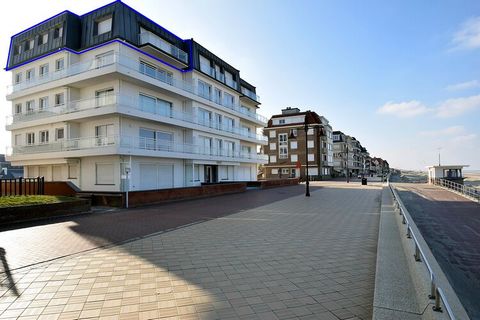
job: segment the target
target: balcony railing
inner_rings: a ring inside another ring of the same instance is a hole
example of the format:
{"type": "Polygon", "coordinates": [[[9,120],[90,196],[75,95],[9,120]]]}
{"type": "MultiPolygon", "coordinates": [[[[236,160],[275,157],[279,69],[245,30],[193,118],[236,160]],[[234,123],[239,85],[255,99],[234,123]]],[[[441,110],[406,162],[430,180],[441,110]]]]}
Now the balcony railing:
{"type": "Polygon", "coordinates": [[[144,32],[139,35],[141,44],[145,44],[149,43],[160,49],[165,52],[173,56],[188,65],[188,54],[184,51],[162,39],[158,36],[150,32],[144,32]]]}
{"type": "Polygon", "coordinates": [[[141,68],[139,61],[134,60],[127,56],[115,54],[111,54],[85,62],[73,64],[60,71],[56,71],[48,74],[42,77],[37,77],[6,88],[10,93],[23,90],[52,81],[89,71],[94,70],[115,64],[125,67],[139,74],[146,75],[178,89],[182,90],[203,98],[244,115],[255,120],[263,123],[267,123],[267,118],[257,113],[246,110],[239,104],[230,105],[221,101],[215,101],[213,95],[202,96],[201,92],[198,88],[192,81],[188,81],[177,79],[167,76],[165,72],[154,71],[150,70],[148,72],[141,68]]]}
{"type": "Polygon", "coordinates": [[[226,132],[261,141],[267,141],[267,137],[251,132],[244,128],[229,126],[216,121],[207,121],[201,118],[196,117],[193,113],[182,112],[171,109],[167,109],[159,103],[150,104],[142,103],[140,99],[123,95],[113,94],[108,96],[96,97],[68,102],[64,104],[40,109],[35,109],[26,113],[22,113],[11,116],[7,116],[7,125],[26,121],[30,121],[64,114],[68,114],[83,111],[114,106],[119,106],[134,110],[138,110],[149,113],[206,127],[216,130],[226,132]]]}
{"type": "Polygon", "coordinates": [[[262,160],[267,160],[266,155],[262,154],[243,152],[238,152],[228,149],[203,147],[195,144],[187,144],[179,143],[168,140],[153,139],[141,137],[137,137],[113,135],[111,136],[89,137],[70,139],[48,143],[31,145],[15,146],[9,148],[7,155],[17,155],[72,151],[112,147],[136,150],[148,150],[161,152],[187,154],[203,155],[241,159],[262,160]]]}
{"type": "Polygon", "coordinates": [[[241,90],[243,94],[254,100],[258,102],[260,102],[260,96],[259,96],[255,93],[250,90],[247,89],[243,87],[242,86],[241,90]]]}

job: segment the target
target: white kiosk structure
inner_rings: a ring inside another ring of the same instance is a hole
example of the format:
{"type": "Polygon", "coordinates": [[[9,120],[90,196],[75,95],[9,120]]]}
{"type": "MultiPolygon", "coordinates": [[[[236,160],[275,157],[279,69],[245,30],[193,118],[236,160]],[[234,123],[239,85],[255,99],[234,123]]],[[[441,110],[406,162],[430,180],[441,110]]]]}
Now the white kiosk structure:
{"type": "Polygon", "coordinates": [[[428,171],[428,178],[429,184],[435,184],[435,179],[443,179],[455,182],[463,185],[463,179],[464,179],[462,171],[463,167],[469,167],[469,165],[436,165],[427,167],[428,171]]]}

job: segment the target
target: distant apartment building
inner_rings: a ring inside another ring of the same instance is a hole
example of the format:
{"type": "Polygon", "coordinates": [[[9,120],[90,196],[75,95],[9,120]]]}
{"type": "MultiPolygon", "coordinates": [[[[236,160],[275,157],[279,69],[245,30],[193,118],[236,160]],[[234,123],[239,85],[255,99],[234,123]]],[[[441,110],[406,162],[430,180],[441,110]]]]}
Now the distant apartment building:
{"type": "Polygon", "coordinates": [[[388,173],[390,171],[389,164],[387,161],[382,159],[383,158],[373,157],[375,158],[371,158],[370,170],[371,174],[379,175],[383,175],[388,173]]]}
{"type": "Polygon", "coordinates": [[[366,160],[369,154],[366,148],[362,146],[360,142],[354,137],[345,134],[341,131],[333,131],[333,142],[334,174],[337,176],[355,176],[363,174],[366,174],[366,160]]]}
{"type": "Polygon", "coordinates": [[[302,112],[297,108],[287,108],[282,110],[282,113],[272,116],[264,130],[264,135],[268,138],[268,143],[264,148],[264,152],[268,157],[268,163],[264,167],[266,179],[273,179],[293,177],[300,177],[305,178],[306,174],[306,162],[308,161],[309,170],[308,172],[309,178],[316,179],[321,179],[324,177],[331,177],[333,166],[333,151],[332,128],[328,120],[324,117],[310,111],[302,112]],[[305,133],[305,123],[307,123],[309,128],[305,133]]]}
{"type": "Polygon", "coordinates": [[[24,166],[26,177],[44,176],[46,181],[71,181],[83,190],[105,191],[145,190],[199,185],[203,183],[256,180],[257,166],[267,162],[267,157],[257,152],[260,146],[267,144],[267,138],[257,134],[257,129],[266,126],[266,119],[257,113],[260,102],[255,87],[239,76],[241,72],[192,39],[183,40],[120,1],[116,1],[81,16],[65,11],[13,36],[11,40],[7,68],[12,74],[12,85],[8,87],[7,100],[12,101],[12,114],[6,126],[12,134],[12,143],[8,157],[12,164],[24,166]]]}

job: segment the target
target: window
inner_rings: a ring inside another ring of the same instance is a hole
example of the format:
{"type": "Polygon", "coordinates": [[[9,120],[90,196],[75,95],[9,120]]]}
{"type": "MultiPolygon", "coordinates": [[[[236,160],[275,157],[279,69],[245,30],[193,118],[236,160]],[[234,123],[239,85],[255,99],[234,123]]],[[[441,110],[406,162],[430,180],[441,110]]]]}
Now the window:
{"type": "Polygon", "coordinates": [[[313,128],[309,128],[307,132],[307,135],[313,135],[314,133],[314,129],[313,128]]]}
{"type": "Polygon", "coordinates": [[[39,134],[40,138],[38,139],[40,139],[40,143],[43,144],[48,143],[49,139],[49,131],[47,130],[43,131],[40,131],[39,134]]]}
{"type": "Polygon", "coordinates": [[[21,139],[22,135],[20,134],[16,134],[14,138],[14,141],[15,145],[20,145],[21,143],[21,139]]]}
{"type": "Polygon", "coordinates": [[[39,76],[42,77],[48,74],[49,65],[48,64],[44,64],[39,67],[39,76]]]}
{"type": "Polygon", "coordinates": [[[276,131],[274,130],[270,130],[269,133],[269,137],[271,138],[275,138],[276,136],[276,131]]]}
{"type": "Polygon", "coordinates": [[[293,149],[297,149],[297,141],[291,141],[290,144],[290,148],[293,149]]]}
{"type": "Polygon", "coordinates": [[[288,157],[288,147],[284,146],[279,146],[279,159],[287,159],[288,157]]]}
{"type": "Polygon", "coordinates": [[[290,169],[288,168],[282,168],[281,171],[282,174],[287,174],[288,175],[290,173],[290,169]]]}
{"type": "Polygon", "coordinates": [[[151,130],[153,129],[140,128],[139,134],[140,138],[141,147],[147,149],[152,150],[167,151],[171,151],[173,147],[173,134],[170,132],[166,132],[151,130]]]}
{"type": "Polygon", "coordinates": [[[38,39],[38,45],[40,45],[44,44],[48,42],[48,33],[44,33],[40,35],[38,39]]]}
{"type": "Polygon", "coordinates": [[[22,80],[22,73],[18,73],[16,74],[15,75],[15,84],[17,84],[21,82],[22,80]]]}
{"type": "Polygon", "coordinates": [[[274,175],[278,175],[278,169],[271,169],[271,174],[274,175]]]}
{"type": "Polygon", "coordinates": [[[223,119],[222,115],[218,114],[215,114],[215,127],[220,130],[222,130],[222,122],[223,124],[222,117],[223,119]]]}
{"type": "Polygon", "coordinates": [[[33,100],[29,100],[31,101],[27,101],[26,104],[26,112],[29,113],[27,112],[32,112],[34,109],[35,101],[33,100]]]}
{"type": "Polygon", "coordinates": [[[222,98],[222,94],[221,90],[217,89],[219,88],[214,88],[214,102],[218,104],[221,104],[222,98]]]}
{"type": "Polygon", "coordinates": [[[107,124],[109,125],[104,125],[96,126],[95,128],[96,144],[99,145],[105,145],[112,144],[114,143],[113,139],[114,131],[114,125],[112,124],[107,124]]]}
{"type": "Polygon", "coordinates": [[[172,103],[164,100],[160,99],[141,93],[139,96],[139,103],[140,109],[146,112],[157,114],[164,116],[171,117],[172,115],[172,111],[173,107],[172,103]]]}
{"type": "Polygon", "coordinates": [[[307,143],[307,147],[310,148],[314,148],[314,141],[312,140],[308,140],[307,143]]]}
{"type": "Polygon", "coordinates": [[[244,157],[245,156],[250,157],[251,151],[251,147],[249,146],[241,146],[241,150],[244,157]]]}
{"type": "Polygon", "coordinates": [[[279,144],[280,146],[283,145],[287,145],[288,141],[288,138],[286,133],[283,133],[278,135],[279,144]]]}
{"type": "Polygon", "coordinates": [[[33,80],[34,76],[34,70],[33,68],[26,71],[26,81],[28,81],[33,80]]]}
{"type": "Polygon", "coordinates": [[[56,28],[55,26],[54,33],[54,37],[53,35],[54,39],[55,39],[59,38],[63,36],[63,27],[61,26],[57,26],[56,28]]]}
{"type": "Polygon", "coordinates": [[[96,91],[95,95],[96,99],[96,107],[99,107],[113,104],[114,102],[114,89],[110,88],[111,89],[99,90],[101,91],[96,91]]]}
{"type": "Polygon", "coordinates": [[[213,154],[214,154],[212,148],[212,138],[203,136],[199,136],[199,141],[200,153],[208,155],[213,154]]]}
{"type": "Polygon", "coordinates": [[[279,119],[279,124],[285,124],[285,119],[279,119]]]}
{"type": "Polygon", "coordinates": [[[246,114],[250,113],[250,108],[247,107],[243,105],[241,105],[241,112],[246,114]]]}
{"type": "Polygon", "coordinates": [[[112,23],[112,17],[111,16],[95,21],[94,30],[94,35],[100,35],[111,31],[112,23]]]}
{"type": "Polygon", "coordinates": [[[224,118],[224,129],[228,131],[232,131],[235,126],[234,121],[234,119],[226,116],[224,118]]]}
{"type": "Polygon", "coordinates": [[[202,81],[198,80],[198,90],[199,90],[198,94],[202,97],[210,100],[211,94],[211,86],[206,83],[202,81]]]}
{"type": "Polygon", "coordinates": [[[55,95],[55,104],[56,106],[61,105],[65,104],[64,103],[64,93],[60,93],[55,95]]]}
{"type": "Polygon", "coordinates": [[[234,155],[235,150],[235,146],[234,142],[230,141],[224,141],[224,145],[225,155],[231,157],[235,156],[234,155]]]}
{"type": "Polygon", "coordinates": [[[48,107],[48,97],[43,97],[39,99],[39,110],[42,110],[48,107]]]}
{"type": "Polygon", "coordinates": [[[77,179],[78,175],[78,165],[76,164],[68,164],[68,179],[77,179]]]}
{"type": "Polygon", "coordinates": [[[57,59],[55,62],[55,69],[56,71],[63,70],[64,68],[64,60],[62,57],[61,59],[57,59]]]}
{"type": "Polygon", "coordinates": [[[198,119],[200,124],[206,126],[210,126],[212,118],[212,113],[202,108],[198,108],[198,119]]]}
{"type": "Polygon", "coordinates": [[[15,105],[15,114],[21,114],[22,112],[22,104],[20,103],[16,104],[15,105]]]}
{"type": "Polygon", "coordinates": [[[270,163],[275,163],[276,161],[276,156],[274,155],[270,155],[269,160],[270,163]]]}
{"type": "Polygon", "coordinates": [[[290,136],[297,137],[297,129],[290,129],[290,136]]]}
{"type": "Polygon", "coordinates": [[[298,156],[296,154],[292,154],[291,157],[291,162],[297,162],[298,160],[298,156]]]}
{"type": "Polygon", "coordinates": [[[154,78],[156,78],[156,72],[157,68],[154,66],[143,61],[140,61],[140,72],[154,78]]]}
{"type": "Polygon", "coordinates": [[[64,128],[56,128],[55,131],[55,138],[58,142],[58,140],[63,140],[64,138],[64,128]]]}
{"type": "Polygon", "coordinates": [[[16,54],[17,55],[22,53],[22,45],[16,45],[14,48],[14,54],[16,54]]]}
{"type": "Polygon", "coordinates": [[[29,39],[31,40],[27,40],[25,43],[25,51],[26,51],[30,50],[34,48],[34,39],[29,39]]]}
{"type": "Polygon", "coordinates": [[[234,105],[234,96],[228,93],[224,92],[223,99],[223,105],[229,107],[233,107],[234,105]]]}
{"type": "Polygon", "coordinates": [[[26,136],[26,144],[29,145],[33,145],[35,142],[35,134],[33,133],[27,133],[26,136]]]}
{"type": "Polygon", "coordinates": [[[114,165],[111,163],[96,163],[96,184],[99,185],[113,185],[114,183],[114,165]]]}
{"type": "Polygon", "coordinates": [[[270,150],[276,150],[276,143],[270,143],[269,146],[270,150]]]}
{"type": "Polygon", "coordinates": [[[314,154],[308,154],[308,161],[311,161],[309,162],[314,161],[314,154]]]}

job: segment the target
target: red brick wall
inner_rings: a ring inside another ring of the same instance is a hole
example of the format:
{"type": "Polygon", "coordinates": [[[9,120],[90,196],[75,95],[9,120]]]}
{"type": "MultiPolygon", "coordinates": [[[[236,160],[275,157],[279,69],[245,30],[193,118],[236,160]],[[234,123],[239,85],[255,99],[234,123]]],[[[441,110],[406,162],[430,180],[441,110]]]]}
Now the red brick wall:
{"type": "Polygon", "coordinates": [[[196,187],[177,188],[146,191],[135,191],[129,192],[129,207],[134,207],[143,205],[159,203],[178,200],[192,199],[226,194],[242,192],[246,191],[246,183],[227,183],[223,184],[219,184],[207,185],[196,187]]]}

